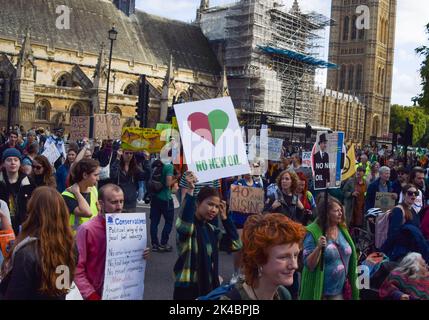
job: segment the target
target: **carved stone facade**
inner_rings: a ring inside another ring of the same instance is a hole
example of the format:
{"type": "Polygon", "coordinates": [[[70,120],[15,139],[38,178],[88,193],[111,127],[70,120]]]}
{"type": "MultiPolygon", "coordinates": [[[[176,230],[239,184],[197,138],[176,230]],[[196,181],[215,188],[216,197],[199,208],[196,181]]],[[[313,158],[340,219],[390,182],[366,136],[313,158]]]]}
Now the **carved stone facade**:
{"type": "Polygon", "coordinates": [[[9,21],[7,28],[0,28],[0,46],[0,98],[0,126],[6,126],[9,105],[12,111],[12,124],[19,123],[27,129],[33,127],[47,127],[52,128],[62,122],[67,131],[71,115],[89,115],[91,111],[104,113],[107,82],[107,73],[110,44],[107,33],[114,21],[118,32],[118,40],[114,42],[108,104],[107,111],[121,114],[123,122],[133,123],[138,96],[140,75],[145,74],[150,87],[150,106],[147,124],[152,127],[164,121],[175,96],[185,101],[216,98],[223,89],[222,70],[205,37],[197,26],[154,16],[126,7],[124,13],[115,6],[116,2],[101,0],[70,0],[72,16],[70,30],[55,30],[55,21],[58,15],[50,9],[61,3],[57,0],[48,0],[41,2],[37,0],[0,0],[0,7],[7,9],[0,11],[0,25],[9,21]],[[33,16],[37,21],[27,21],[25,10],[36,10],[41,13],[33,16]],[[95,23],[106,27],[90,30],[95,23]],[[84,24],[78,27],[74,23],[80,22],[84,24]]]}
{"type": "MultiPolygon", "coordinates": [[[[369,142],[371,136],[380,137],[389,133],[394,50],[395,43],[396,9],[396,0],[381,0],[377,1],[363,0],[332,0],[332,18],[336,23],[335,27],[331,27],[329,60],[337,64],[339,68],[328,72],[327,88],[342,92],[358,97],[366,110],[362,120],[365,124],[364,135],[364,141],[369,142]],[[367,21],[359,19],[360,14],[355,13],[359,5],[367,6],[369,10],[369,17],[366,17],[367,21]],[[356,27],[362,22],[369,22],[369,29],[356,27]]],[[[333,114],[336,110],[329,110],[327,114],[333,114]]]]}

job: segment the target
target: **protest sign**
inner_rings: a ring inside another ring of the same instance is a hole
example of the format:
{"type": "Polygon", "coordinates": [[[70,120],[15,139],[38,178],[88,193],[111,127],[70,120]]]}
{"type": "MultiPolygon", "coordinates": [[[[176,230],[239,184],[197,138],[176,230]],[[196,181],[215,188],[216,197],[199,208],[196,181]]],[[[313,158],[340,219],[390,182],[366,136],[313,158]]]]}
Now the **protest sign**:
{"type": "Polygon", "coordinates": [[[317,132],[317,139],[312,151],[312,163],[313,175],[315,178],[314,185],[315,183],[315,190],[322,190],[328,188],[341,188],[341,181],[342,169],[344,165],[345,155],[343,146],[344,144],[344,132],[338,132],[330,133],[324,132],[317,132]]]}
{"type": "Polygon", "coordinates": [[[107,140],[109,139],[116,140],[121,138],[121,132],[122,132],[121,128],[120,115],[118,114],[94,114],[94,137],[97,139],[107,140]]]}
{"type": "Polygon", "coordinates": [[[15,240],[15,236],[14,231],[10,229],[11,230],[1,230],[0,233],[0,248],[3,258],[7,258],[10,254],[12,250],[15,240]]]}
{"type": "Polygon", "coordinates": [[[222,178],[250,173],[250,169],[243,140],[242,133],[239,127],[237,118],[233,104],[230,97],[180,104],[174,106],[178,122],[184,152],[189,169],[195,173],[200,183],[202,183],[222,178]]]}
{"type": "Polygon", "coordinates": [[[249,214],[255,214],[263,212],[264,204],[264,189],[260,188],[245,187],[236,185],[231,185],[230,210],[235,211],[242,213],[249,214]]]}
{"type": "Polygon", "coordinates": [[[311,168],[311,164],[312,152],[303,152],[302,155],[302,167],[305,168],[311,168]]]}
{"type": "Polygon", "coordinates": [[[70,128],[70,141],[75,141],[84,139],[89,137],[90,123],[90,118],[86,116],[73,116],[71,117],[70,128]]]}
{"type": "Polygon", "coordinates": [[[119,114],[107,114],[108,138],[115,140],[120,140],[122,131],[121,118],[119,114]]]}
{"type": "Polygon", "coordinates": [[[54,143],[52,143],[47,146],[42,154],[42,155],[46,157],[52,166],[54,165],[54,164],[58,159],[61,155],[56,146],[54,143]]]}
{"type": "Polygon", "coordinates": [[[355,150],[355,146],[353,143],[348,150],[342,174],[342,181],[344,181],[354,176],[356,172],[356,165],[355,150]]]}
{"type": "Polygon", "coordinates": [[[376,194],[374,207],[380,209],[384,212],[390,210],[395,207],[395,199],[392,197],[397,194],[391,193],[381,192],[377,192],[376,194]]]}
{"type": "Polygon", "coordinates": [[[159,153],[165,144],[165,141],[160,141],[161,132],[157,130],[153,129],[143,128],[125,127],[122,131],[122,138],[121,136],[123,150],[138,151],[146,151],[150,153],[159,153]]]}
{"type": "MultiPolygon", "coordinates": [[[[280,161],[282,152],[283,143],[283,139],[272,138],[268,138],[265,142],[268,140],[268,146],[267,151],[263,148],[261,149],[260,137],[254,136],[253,137],[248,146],[248,157],[250,161],[256,158],[262,158],[267,160],[276,161],[280,161]]],[[[263,140],[262,146],[266,145],[263,140]]]]}
{"type": "Polygon", "coordinates": [[[103,290],[103,300],[142,300],[144,292],[144,282],[146,262],[143,258],[143,254],[147,244],[146,218],[145,213],[121,213],[119,214],[106,214],[106,238],[107,242],[106,253],[105,274],[103,290]]]}

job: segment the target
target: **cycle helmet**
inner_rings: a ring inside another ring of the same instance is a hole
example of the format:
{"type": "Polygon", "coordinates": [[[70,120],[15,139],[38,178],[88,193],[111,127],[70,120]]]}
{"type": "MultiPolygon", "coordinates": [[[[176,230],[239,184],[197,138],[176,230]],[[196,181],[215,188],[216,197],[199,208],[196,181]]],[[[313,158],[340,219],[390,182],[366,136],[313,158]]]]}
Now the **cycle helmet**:
{"type": "Polygon", "coordinates": [[[367,218],[374,217],[375,219],[378,215],[383,213],[383,211],[379,208],[372,208],[368,210],[365,216],[367,218]]]}

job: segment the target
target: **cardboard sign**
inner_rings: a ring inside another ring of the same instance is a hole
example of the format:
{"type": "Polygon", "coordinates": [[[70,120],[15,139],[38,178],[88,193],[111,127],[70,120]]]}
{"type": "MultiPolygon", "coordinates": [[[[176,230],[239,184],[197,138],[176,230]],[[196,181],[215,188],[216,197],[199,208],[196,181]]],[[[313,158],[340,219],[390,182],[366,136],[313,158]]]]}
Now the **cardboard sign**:
{"type": "Polygon", "coordinates": [[[376,208],[380,208],[383,212],[390,210],[395,207],[395,201],[392,197],[392,195],[396,195],[395,193],[391,193],[377,192],[376,194],[374,207],[376,208]]]}
{"type": "Polygon", "coordinates": [[[121,213],[119,214],[106,214],[106,236],[107,244],[106,253],[105,274],[103,290],[103,300],[142,300],[144,292],[144,283],[146,262],[143,258],[143,254],[147,244],[146,218],[145,213],[121,213]]]}
{"type": "Polygon", "coordinates": [[[344,147],[344,132],[338,132],[330,133],[326,132],[318,132],[316,144],[314,146],[312,152],[312,167],[314,179],[314,190],[323,190],[327,188],[335,189],[341,187],[342,169],[344,165],[345,158],[344,147]]]}
{"type": "Polygon", "coordinates": [[[122,130],[121,129],[120,114],[95,114],[94,117],[94,136],[96,139],[107,140],[111,139],[114,140],[120,139],[122,130]]]}
{"type": "MultiPolygon", "coordinates": [[[[282,152],[283,143],[283,139],[272,138],[268,138],[268,147],[266,152],[263,147],[261,150],[260,137],[253,136],[253,137],[248,146],[248,158],[251,160],[256,158],[260,158],[273,161],[280,161],[282,152]],[[268,155],[266,154],[268,150],[268,155]]],[[[264,140],[263,143],[264,146],[264,140]]]]}
{"type": "Polygon", "coordinates": [[[42,154],[42,155],[46,157],[52,166],[54,166],[54,164],[58,159],[61,155],[57,148],[55,144],[52,143],[47,146],[42,154]]]}
{"type": "Polygon", "coordinates": [[[264,189],[260,188],[245,187],[236,185],[231,185],[230,210],[235,211],[245,214],[255,214],[263,212],[264,204],[264,189]]]}
{"type": "Polygon", "coordinates": [[[303,152],[302,155],[302,167],[305,168],[311,168],[311,164],[312,152],[303,152]]]}
{"type": "Polygon", "coordinates": [[[230,97],[180,104],[174,106],[178,122],[184,152],[189,169],[195,173],[200,183],[216,180],[227,177],[241,175],[250,173],[250,169],[241,131],[238,122],[234,107],[230,97]]]}
{"type": "Polygon", "coordinates": [[[161,141],[161,132],[157,130],[153,129],[143,128],[125,127],[122,131],[122,138],[121,136],[123,150],[138,151],[146,151],[150,153],[159,153],[164,146],[166,141],[161,141]]]}
{"type": "Polygon", "coordinates": [[[90,129],[90,118],[86,116],[73,116],[71,117],[70,128],[70,141],[75,141],[84,139],[89,137],[90,129]]]}

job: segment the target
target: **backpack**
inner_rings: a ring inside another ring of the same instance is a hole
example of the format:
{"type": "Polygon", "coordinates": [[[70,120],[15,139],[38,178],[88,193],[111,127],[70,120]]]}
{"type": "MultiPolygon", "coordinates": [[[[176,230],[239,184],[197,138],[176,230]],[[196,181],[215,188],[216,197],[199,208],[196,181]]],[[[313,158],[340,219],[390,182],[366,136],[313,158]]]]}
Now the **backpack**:
{"type": "Polygon", "coordinates": [[[152,169],[147,185],[148,193],[153,194],[158,193],[164,188],[164,184],[162,180],[162,175],[164,164],[159,160],[155,160],[151,167],[152,169]]]}
{"type": "Polygon", "coordinates": [[[206,295],[200,297],[196,300],[208,301],[209,300],[219,300],[222,296],[226,296],[230,298],[232,300],[241,300],[241,297],[238,290],[235,288],[235,284],[224,284],[215,289],[206,295]]]}
{"type": "MultiPolygon", "coordinates": [[[[392,211],[388,210],[387,212],[379,214],[376,219],[375,226],[375,247],[380,250],[382,246],[383,246],[387,239],[389,229],[390,215],[392,211]]],[[[404,224],[405,222],[405,214],[404,216],[404,224]]],[[[402,207],[400,207],[402,211],[403,211],[402,207]]]]}

